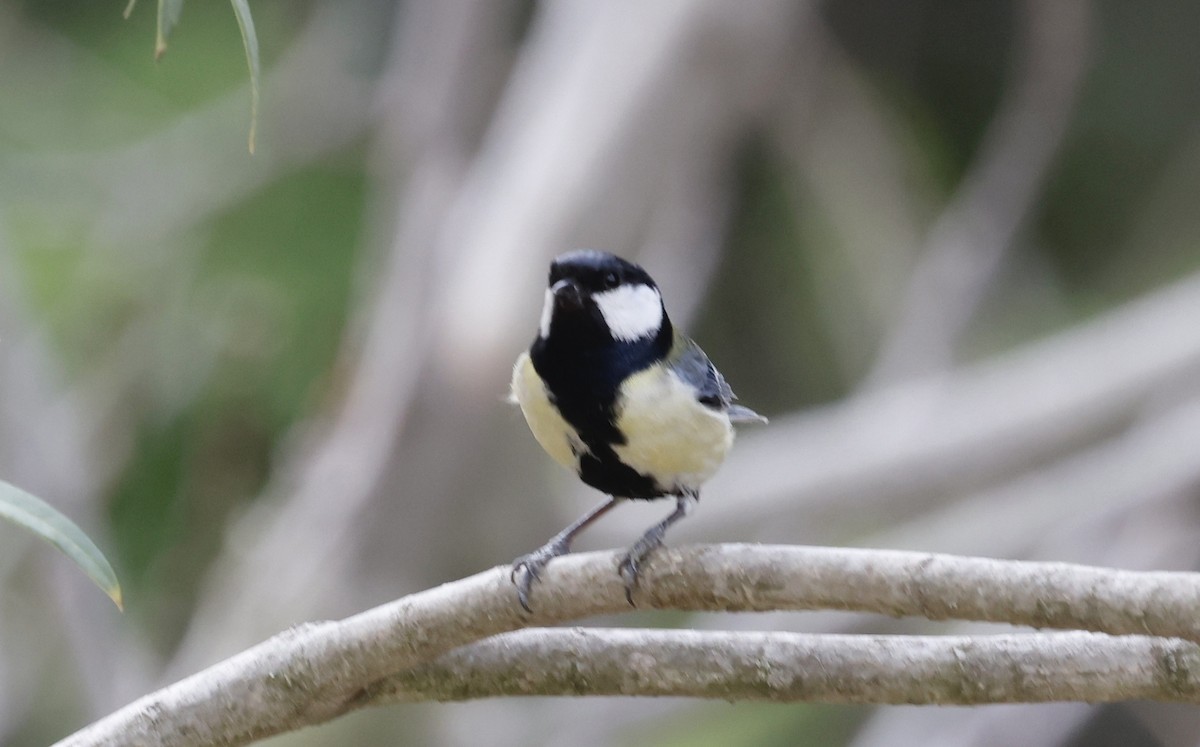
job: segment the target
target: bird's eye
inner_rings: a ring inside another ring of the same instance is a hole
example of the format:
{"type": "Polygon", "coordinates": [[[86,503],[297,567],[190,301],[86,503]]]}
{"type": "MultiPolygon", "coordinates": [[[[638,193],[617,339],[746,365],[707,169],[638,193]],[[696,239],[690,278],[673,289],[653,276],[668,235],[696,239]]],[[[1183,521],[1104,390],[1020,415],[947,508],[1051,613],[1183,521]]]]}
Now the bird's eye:
{"type": "Polygon", "coordinates": [[[620,279],[616,272],[607,272],[602,279],[603,289],[608,290],[616,287],[619,285],[620,279]]]}

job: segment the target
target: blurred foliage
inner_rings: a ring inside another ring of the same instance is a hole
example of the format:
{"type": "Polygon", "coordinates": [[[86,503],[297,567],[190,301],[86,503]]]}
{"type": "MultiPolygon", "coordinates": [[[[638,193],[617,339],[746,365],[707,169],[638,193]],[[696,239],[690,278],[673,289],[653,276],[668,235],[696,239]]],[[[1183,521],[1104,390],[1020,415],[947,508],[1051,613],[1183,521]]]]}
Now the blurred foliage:
{"type": "MultiPolygon", "coordinates": [[[[134,142],[217,97],[247,85],[247,65],[237,23],[228,4],[207,2],[188,3],[167,55],[154,63],[155,13],[135,13],[123,21],[120,8],[111,3],[77,3],[70,0],[18,1],[18,11],[78,48],[87,59],[67,77],[45,71],[45,86],[23,88],[5,87],[6,105],[0,113],[0,133],[7,148],[92,148],[134,142]]],[[[304,21],[308,2],[258,4],[255,9],[264,67],[270,65],[304,21]]]]}
{"type": "Polygon", "coordinates": [[[358,235],[363,183],[352,159],[342,165],[319,166],[286,177],[227,214],[215,217],[191,283],[182,291],[188,299],[186,313],[165,334],[213,348],[214,358],[186,407],[164,421],[144,424],[135,458],[113,493],[112,517],[131,588],[171,593],[176,625],[153,625],[156,630],[178,629],[205,562],[219,547],[219,534],[229,512],[262,490],[275,444],[299,416],[312,411],[331,390],[332,366],[343,326],[358,235]]]}
{"type": "Polygon", "coordinates": [[[825,229],[818,211],[808,211],[806,202],[792,199],[792,184],[774,156],[762,143],[751,143],[744,149],[738,193],[742,202],[731,227],[730,244],[737,249],[725,255],[714,287],[694,332],[698,338],[712,352],[724,375],[732,382],[739,397],[763,412],[781,412],[835,399],[849,391],[849,380],[836,367],[812,362],[834,360],[823,327],[810,321],[819,316],[817,295],[812,285],[813,246],[829,247],[835,236],[825,229]]]}
{"type": "Polygon", "coordinates": [[[833,33],[871,77],[879,93],[889,100],[890,110],[907,120],[904,125],[919,136],[921,159],[927,164],[947,196],[964,173],[994,113],[1007,82],[1018,4],[1007,2],[958,3],[945,0],[924,0],[903,4],[881,4],[863,0],[839,0],[825,4],[825,14],[833,33]]]}
{"type": "MultiPolygon", "coordinates": [[[[1039,227],[1047,236],[1043,249],[1072,288],[1094,303],[1093,293],[1100,292],[1104,301],[1123,300],[1200,265],[1194,234],[1183,247],[1172,242],[1129,244],[1139,232],[1137,224],[1153,201],[1167,200],[1171,213],[1169,220],[1178,221],[1192,211],[1179,209],[1158,185],[1180,159],[1194,160],[1195,121],[1200,114],[1200,71],[1197,67],[1193,31],[1200,23],[1200,4],[1181,2],[1135,6],[1117,1],[1097,5],[1097,26],[1105,32],[1097,40],[1092,73],[1086,82],[1058,167],[1052,175],[1040,213],[1039,227]]],[[[1194,194],[1181,190],[1176,197],[1190,202],[1194,194]]]]}
{"type": "MultiPolygon", "coordinates": [[[[276,178],[248,200],[210,218],[187,238],[185,254],[172,247],[100,247],[90,242],[90,229],[99,218],[87,201],[7,203],[3,209],[29,301],[48,323],[70,369],[82,372],[103,364],[130,330],[157,352],[142,397],[151,417],[138,427],[131,461],[112,490],[111,507],[117,564],[128,584],[131,614],[169,646],[182,629],[199,576],[217,548],[226,516],[261,490],[277,439],[329,394],[335,353],[342,333],[359,239],[364,182],[361,152],[355,150],[276,178]]],[[[119,69],[122,77],[102,76],[107,84],[70,104],[82,110],[73,114],[47,109],[35,91],[0,114],[0,148],[96,147],[121,143],[247,82],[245,69],[224,45],[237,42],[237,29],[228,5],[189,3],[168,55],[157,66],[146,52],[144,20],[135,15],[125,24],[105,4],[31,3],[28,12],[97,56],[100,66],[119,69]],[[109,133],[71,127],[69,136],[53,129],[80,120],[122,123],[109,133]],[[137,106],[138,97],[152,97],[154,106],[137,106]]],[[[267,5],[268,36],[278,48],[297,21],[267,5]]]]}

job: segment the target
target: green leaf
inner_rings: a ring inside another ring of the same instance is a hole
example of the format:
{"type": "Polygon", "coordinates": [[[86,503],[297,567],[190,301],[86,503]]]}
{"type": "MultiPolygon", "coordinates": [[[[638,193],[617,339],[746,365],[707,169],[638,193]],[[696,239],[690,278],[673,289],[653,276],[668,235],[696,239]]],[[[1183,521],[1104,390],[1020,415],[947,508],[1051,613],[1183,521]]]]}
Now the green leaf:
{"type": "Polygon", "coordinates": [[[178,23],[183,8],[183,0],[159,0],[158,5],[157,34],[154,55],[156,60],[160,60],[167,48],[167,38],[174,26],[178,23]]]}
{"type": "Polygon", "coordinates": [[[259,87],[260,69],[258,44],[256,34],[247,0],[231,0],[241,33],[246,54],[250,75],[251,103],[251,119],[248,140],[249,153],[253,154],[255,149],[259,99],[259,87]]]}
{"type": "Polygon", "coordinates": [[[40,536],[57,547],[79,566],[114,602],[119,609],[123,609],[122,592],[114,571],[101,552],[78,526],[45,502],[6,482],[0,480],[0,516],[40,536]]]}
{"type": "MultiPolygon", "coordinates": [[[[251,105],[251,117],[248,138],[248,147],[251,154],[255,152],[259,101],[260,67],[258,41],[249,6],[247,0],[230,0],[240,29],[250,75],[251,105]]],[[[184,0],[158,0],[158,19],[154,55],[156,60],[161,59],[167,48],[167,39],[174,26],[178,23],[182,10],[184,0]]],[[[135,7],[137,0],[129,0],[123,14],[127,20],[135,7]]]]}

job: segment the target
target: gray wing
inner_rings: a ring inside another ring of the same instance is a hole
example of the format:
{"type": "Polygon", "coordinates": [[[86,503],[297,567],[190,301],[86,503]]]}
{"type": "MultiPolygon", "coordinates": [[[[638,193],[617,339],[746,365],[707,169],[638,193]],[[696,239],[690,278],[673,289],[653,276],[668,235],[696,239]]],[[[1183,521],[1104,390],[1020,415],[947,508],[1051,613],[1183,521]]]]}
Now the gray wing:
{"type": "Polygon", "coordinates": [[[735,404],[736,396],[727,382],[701,349],[692,340],[681,337],[677,343],[675,351],[668,364],[679,378],[695,388],[697,392],[697,399],[703,404],[713,409],[725,412],[732,422],[767,422],[766,418],[743,406],[735,404]]]}

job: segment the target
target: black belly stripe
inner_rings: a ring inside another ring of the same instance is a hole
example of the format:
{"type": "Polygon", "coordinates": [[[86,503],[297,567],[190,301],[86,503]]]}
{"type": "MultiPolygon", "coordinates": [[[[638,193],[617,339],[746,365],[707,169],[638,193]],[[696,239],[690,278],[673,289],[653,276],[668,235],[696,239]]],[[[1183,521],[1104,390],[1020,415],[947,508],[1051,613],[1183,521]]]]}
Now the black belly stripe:
{"type": "Polygon", "coordinates": [[[580,478],[587,484],[610,495],[635,499],[650,499],[660,497],[668,494],[653,479],[620,462],[610,447],[606,445],[599,458],[593,454],[584,454],[580,461],[580,478]]]}
{"type": "Polygon", "coordinates": [[[530,350],[533,367],[545,384],[552,402],[566,421],[573,427],[587,448],[579,459],[579,476],[589,486],[613,496],[637,499],[657,498],[669,493],[651,477],[643,474],[621,462],[613,448],[627,442],[615,425],[615,408],[620,384],[629,376],[661,360],[670,346],[670,330],[668,326],[665,333],[655,338],[631,343],[609,342],[589,345],[557,344],[555,340],[538,339],[530,350]]]}

